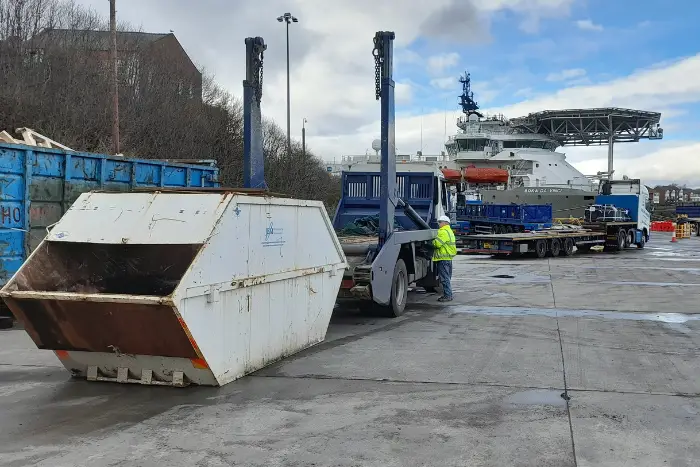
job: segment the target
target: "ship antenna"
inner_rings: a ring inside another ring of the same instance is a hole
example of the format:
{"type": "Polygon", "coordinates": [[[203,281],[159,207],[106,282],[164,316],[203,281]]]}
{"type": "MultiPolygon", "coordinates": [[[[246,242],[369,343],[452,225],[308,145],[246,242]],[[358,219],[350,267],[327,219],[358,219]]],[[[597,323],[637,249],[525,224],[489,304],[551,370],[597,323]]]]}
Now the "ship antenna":
{"type": "Polygon", "coordinates": [[[462,85],[463,91],[460,96],[460,105],[464,114],[468,117],[474,113],[482,119],[484,115],[478,112],[479,107],[477,102],[474,99],[474,95],[471,89],[471,82],[470,73],[465,71],[464,75],[459,77],[459,81],[462,85]]]}

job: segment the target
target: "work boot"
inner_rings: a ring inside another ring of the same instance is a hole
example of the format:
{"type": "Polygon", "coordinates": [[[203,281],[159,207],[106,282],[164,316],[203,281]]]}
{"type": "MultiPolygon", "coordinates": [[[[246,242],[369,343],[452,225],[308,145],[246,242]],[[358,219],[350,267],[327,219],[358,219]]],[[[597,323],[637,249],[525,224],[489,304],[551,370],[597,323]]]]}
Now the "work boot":
{"type": "Polygon", "coordinates": [[[438,299],[439,302],[448,302],[454,300],[452,299],[454,298],[450,297],[443,296],[438,299]]]}

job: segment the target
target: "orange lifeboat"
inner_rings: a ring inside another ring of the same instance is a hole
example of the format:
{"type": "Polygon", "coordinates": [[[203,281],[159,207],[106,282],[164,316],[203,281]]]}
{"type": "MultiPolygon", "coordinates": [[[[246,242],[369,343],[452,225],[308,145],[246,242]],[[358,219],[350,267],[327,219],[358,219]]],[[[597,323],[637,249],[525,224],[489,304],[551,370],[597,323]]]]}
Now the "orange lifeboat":
{"type": "Polygon", "coordinates": [[[504,169],[492,168],[479,168],[471,166],[464,169],[464,178],[469,183],[485,184],[486,183],[507,183],[509,176],[508,171],[504,169]]]}
{"type": "Polygon", "coordinates": [[[462,175],[459,169],[442,168],[441,170],[444,176],[447,181],[460,182],[462,178],[462,175]]]}

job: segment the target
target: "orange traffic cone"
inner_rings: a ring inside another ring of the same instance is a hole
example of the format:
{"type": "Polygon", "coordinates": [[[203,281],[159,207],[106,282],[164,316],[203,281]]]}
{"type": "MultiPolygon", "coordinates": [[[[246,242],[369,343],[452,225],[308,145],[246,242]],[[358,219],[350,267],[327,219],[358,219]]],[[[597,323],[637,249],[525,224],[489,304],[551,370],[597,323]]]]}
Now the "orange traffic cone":
{"type": "Polygon", "coordinates": [[[676,233],[676,223],[673,223],[673,228],[671,242],[677,242],[676,233]]]}

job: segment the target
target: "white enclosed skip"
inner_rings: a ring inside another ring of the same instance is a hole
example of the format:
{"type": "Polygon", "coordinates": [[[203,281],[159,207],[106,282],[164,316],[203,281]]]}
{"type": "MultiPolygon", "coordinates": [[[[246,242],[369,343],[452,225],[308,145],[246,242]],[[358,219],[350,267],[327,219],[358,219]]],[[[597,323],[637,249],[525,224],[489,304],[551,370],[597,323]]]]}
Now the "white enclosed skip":
{"type": "Polygon", "coordinates": [[[221,190],[202,192],[150,192],[116,193],[95,192],[82,194],[1,292],[4,300],[39,348],[53,350],[65,367],[75,376],[93,380],[181,386],[191,384],[219,386],[324,340],[345,267],[345,258],[322,202],[265,196],[261,194],[221,190]]]}

